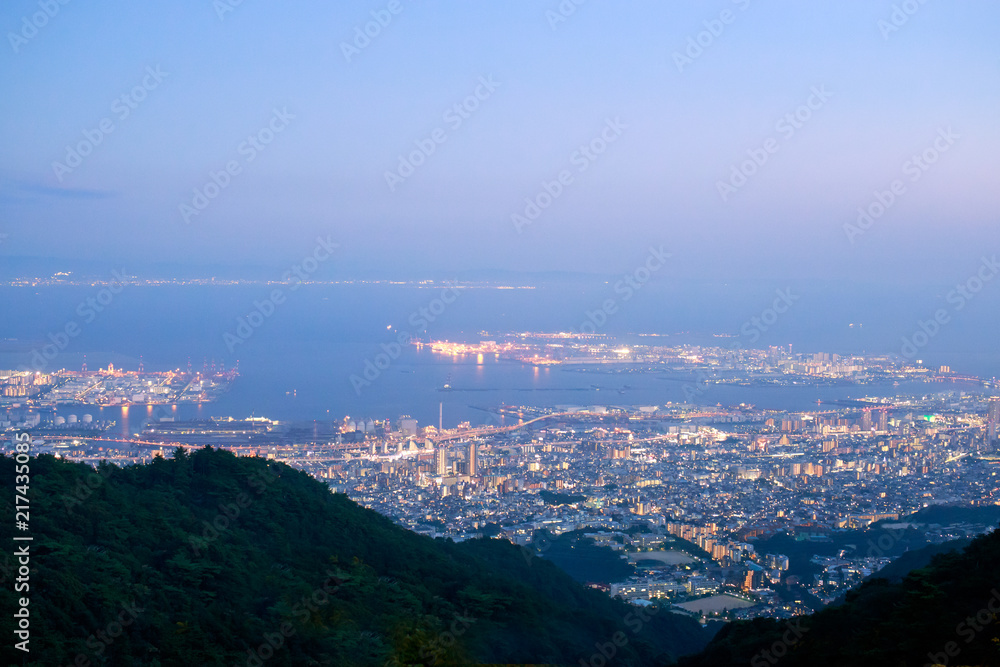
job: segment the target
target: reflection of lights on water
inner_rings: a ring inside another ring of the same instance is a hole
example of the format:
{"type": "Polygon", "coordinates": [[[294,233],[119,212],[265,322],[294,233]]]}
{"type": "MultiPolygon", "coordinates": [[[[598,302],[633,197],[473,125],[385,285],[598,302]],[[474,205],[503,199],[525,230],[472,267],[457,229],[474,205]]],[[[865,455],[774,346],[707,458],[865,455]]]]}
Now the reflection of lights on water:
{"type": "Polygon", "coordinates": [[[121,427],[120,431],[122,436],[126,438],[129,436],[129,406],[125,405],[121,407],[121,427]]]}

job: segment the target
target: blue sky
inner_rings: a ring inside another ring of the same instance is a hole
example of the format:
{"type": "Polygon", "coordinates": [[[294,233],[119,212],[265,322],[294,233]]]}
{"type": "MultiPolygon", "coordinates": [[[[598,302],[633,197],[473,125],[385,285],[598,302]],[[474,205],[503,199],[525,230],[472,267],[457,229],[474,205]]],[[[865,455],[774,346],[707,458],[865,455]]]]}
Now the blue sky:
{"type": "Polygon", "coordinates": [[[36,3],[11,0],[0,10],[0,157],[0,256],[76,258],[106,261],[288,265],[312,251],[317,235],[330,236],[344,248],[340,268],[420,277],[477,268],[611,272],[633,265],[653,245],[670,247],[682,274],[698,278],[791,277],[876,280],[890,283],[966,276],[1000,240],[1000,40],[1000,6],[993,2],[845,1],[584,2],[556,23],[560,2],[243,2],[222,12],[225,1],[63,4],[36,3]],[[861,235],[844,229],[898,180],[900,193],[861,235]],[[568,181],[536,219],[518,229],[512,216],[526,211],[564,171],[568,181]],[[391,189],[385,177],[421,144],[435,149],[391,189]],[[723,198],[719,182],[731,184],[732,170],[763,150],[767,159],[723,198]],[[186,215],[213,178],[226,184],[196,215],[186,215]],[[375,12],[385,23],[363,48],[353,43],[375,12]],[[90,141],[102,139],[69,170],[66,150],[90,141]],[[914,172],[906,161],[926,151],[937,159],[914,172]],[[790,132],[781,119],[797,112],[809,116],[790,132]],[[579,148],[592,142],[604,152],[582,159],[579,148]],[[448,110],[468,99],[474,108],[462,117],[448,110]],[[270,142],[253,149],[249,136],[270,142]],[[345,58],[344,43],[358,49],[345,58]]]}

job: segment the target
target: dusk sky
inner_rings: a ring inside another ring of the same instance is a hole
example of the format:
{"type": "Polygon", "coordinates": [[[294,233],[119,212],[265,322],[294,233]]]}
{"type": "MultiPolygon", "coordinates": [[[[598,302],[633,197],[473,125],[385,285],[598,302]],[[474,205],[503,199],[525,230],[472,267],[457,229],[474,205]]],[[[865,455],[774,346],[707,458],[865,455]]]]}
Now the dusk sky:
{"type": "Polygon", "coordinates": [[[342,3],[229,1],[62,4],[17,0],[3,4],[0,111],[0,256],[126,261],[138,272],[146,262],[284,266],[310,253],[319,235],[341,245],[338,269],[420,277],[478,268],[606,273],[631,265],[655,245],[669,249],[681,274],[703,279],[749,276],[909,281],[962,279],[1000,245],[1000,39],[1000,5],[994,2],[842,1],[586,2],[560,2],[454,3],[404,0],[342,3]],[[877,190],[894,199],[867,229],[844,229],[858,220],[858,207],[879,211],[877,190]],[[512,216],[532,213],[526,199],[548,206],[520,230],[512,216]]]}

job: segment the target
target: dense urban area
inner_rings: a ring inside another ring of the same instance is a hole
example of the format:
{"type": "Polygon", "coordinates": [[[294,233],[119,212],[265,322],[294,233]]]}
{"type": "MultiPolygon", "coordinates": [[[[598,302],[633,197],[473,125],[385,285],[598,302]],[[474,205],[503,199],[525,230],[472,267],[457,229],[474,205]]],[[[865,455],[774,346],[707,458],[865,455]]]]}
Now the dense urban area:
{"type": "Polygon", "coordinates": [[[494,406],[485,426],[420,424],[412,417],[285,423],[263,418],[178,421],[158,403],[197,398],[236,377],[218,372],[148,374],[111,369],[46,375],[25,371],[0,372],[0,423],[6,430],[31,429],[35,451],[95,465],[104,460],[121,466],[170,455],[177,446],[210,446],[286,462],[326,482],[333,489],[417,532],[458,541],[479,537],[508,539],[529,553],[554,560],[580,580],[640,605],[656,599],[670,601],[673,610],[704,620],[793,616],[824,606],[906,550],[987,532],[991,521],[973,516],[946,521],[914,513],[938,506],[973,508],[1000,505],[997,440],[1000,400],[990,395],[991,382],[953,376],[947,368],[932,371],[887,358],[792,354],[789,349],[741,350],[718,348],[630,348],[577,338],[559,343],[431,343],[440,354],[506,355],[531,363],[612,363],[624,373],[672,364],[689,372],[691,400],[660,405],[494,406]],[[764,410],[751,405],[705,406],[697,400],[708,384],[738,382],[887,382],[915,375],[928,381],[924,394],[837,401],[808,411],[764,410]],[[141,403],[151,410],[142,432],[129,439],[103,435],[111,424],[94,420],[90,414],[65,418],[46,411],[44,405],[141,403]]]}

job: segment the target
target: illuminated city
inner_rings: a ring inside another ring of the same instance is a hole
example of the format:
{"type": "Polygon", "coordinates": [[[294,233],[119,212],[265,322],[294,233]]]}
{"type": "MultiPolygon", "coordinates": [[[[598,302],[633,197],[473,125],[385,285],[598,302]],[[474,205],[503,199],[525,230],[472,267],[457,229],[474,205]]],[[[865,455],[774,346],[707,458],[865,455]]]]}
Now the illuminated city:
{"type": "Polygon", "coordinates": [[[413,2],[406,0],[286,4],[234,1],[114,3],[31,0],[4,3],[0,193],[0,538],[0,610],[6,619],[0,666],[463,667],[474,665],[629,667],[1000,667],[1000,168],[1000,3],[991,0],[830,2],[413,2]]]}
{"type": "MultiPolygon", "coordinates": [[[[422,424],[410,417],[288,423],[263,418],[181,421],[168,413],[154,412],[141,433],[128,440],[79,431],[61,436],[65,422],[35,419],[40,451],[83,462],[140,463],[176,448],[209,446],[286,462],[415,532],[458,540],[496,536],[533,549],[564,534],[580,535],[622,556],[633,572],[621,580],[593,583],[622,598],[667,599],[698,618],[785,617],[818,608],[891,560],[882,549],[866,549],[855,543],[872,523],[890,524],[933,504],[1000,505],[996,445],[999,400],[981,394],[985,381],[954,388],[949,374],[876,358],[792,354],[774,349],[731,351],[715,348],[620,347],[614,341],[560,346],[485,341],[475,344],[429,342],[435,353],[446,355],[494,354],[534,364],[536,348],[551,363],[613,363],[622,371],[635,365],[686,369],[703,382],[779,382],[788,376],[820,383],[849,377],[861,383],[917,375],[928,383],[924,395],[861,399],[794,412],[760,409],[748,404],[711,407],[689,403],[645,406],[611,405],[558,407],[496,406],[486,426],[422,424]],[[772,553],[769,544],[789,539],[818,547],[806,556],[772,553]]],[[[124,373],[112,369],[63,375],[35,400],[42,406],[86,383],[96,395],[109,394],[117,382],[150,395],[191,395],[200,375],[124,373]]],[[[985,524],[929,525],[903,523],[910,541],[933,543],[984,532],[985,524]]]]}

